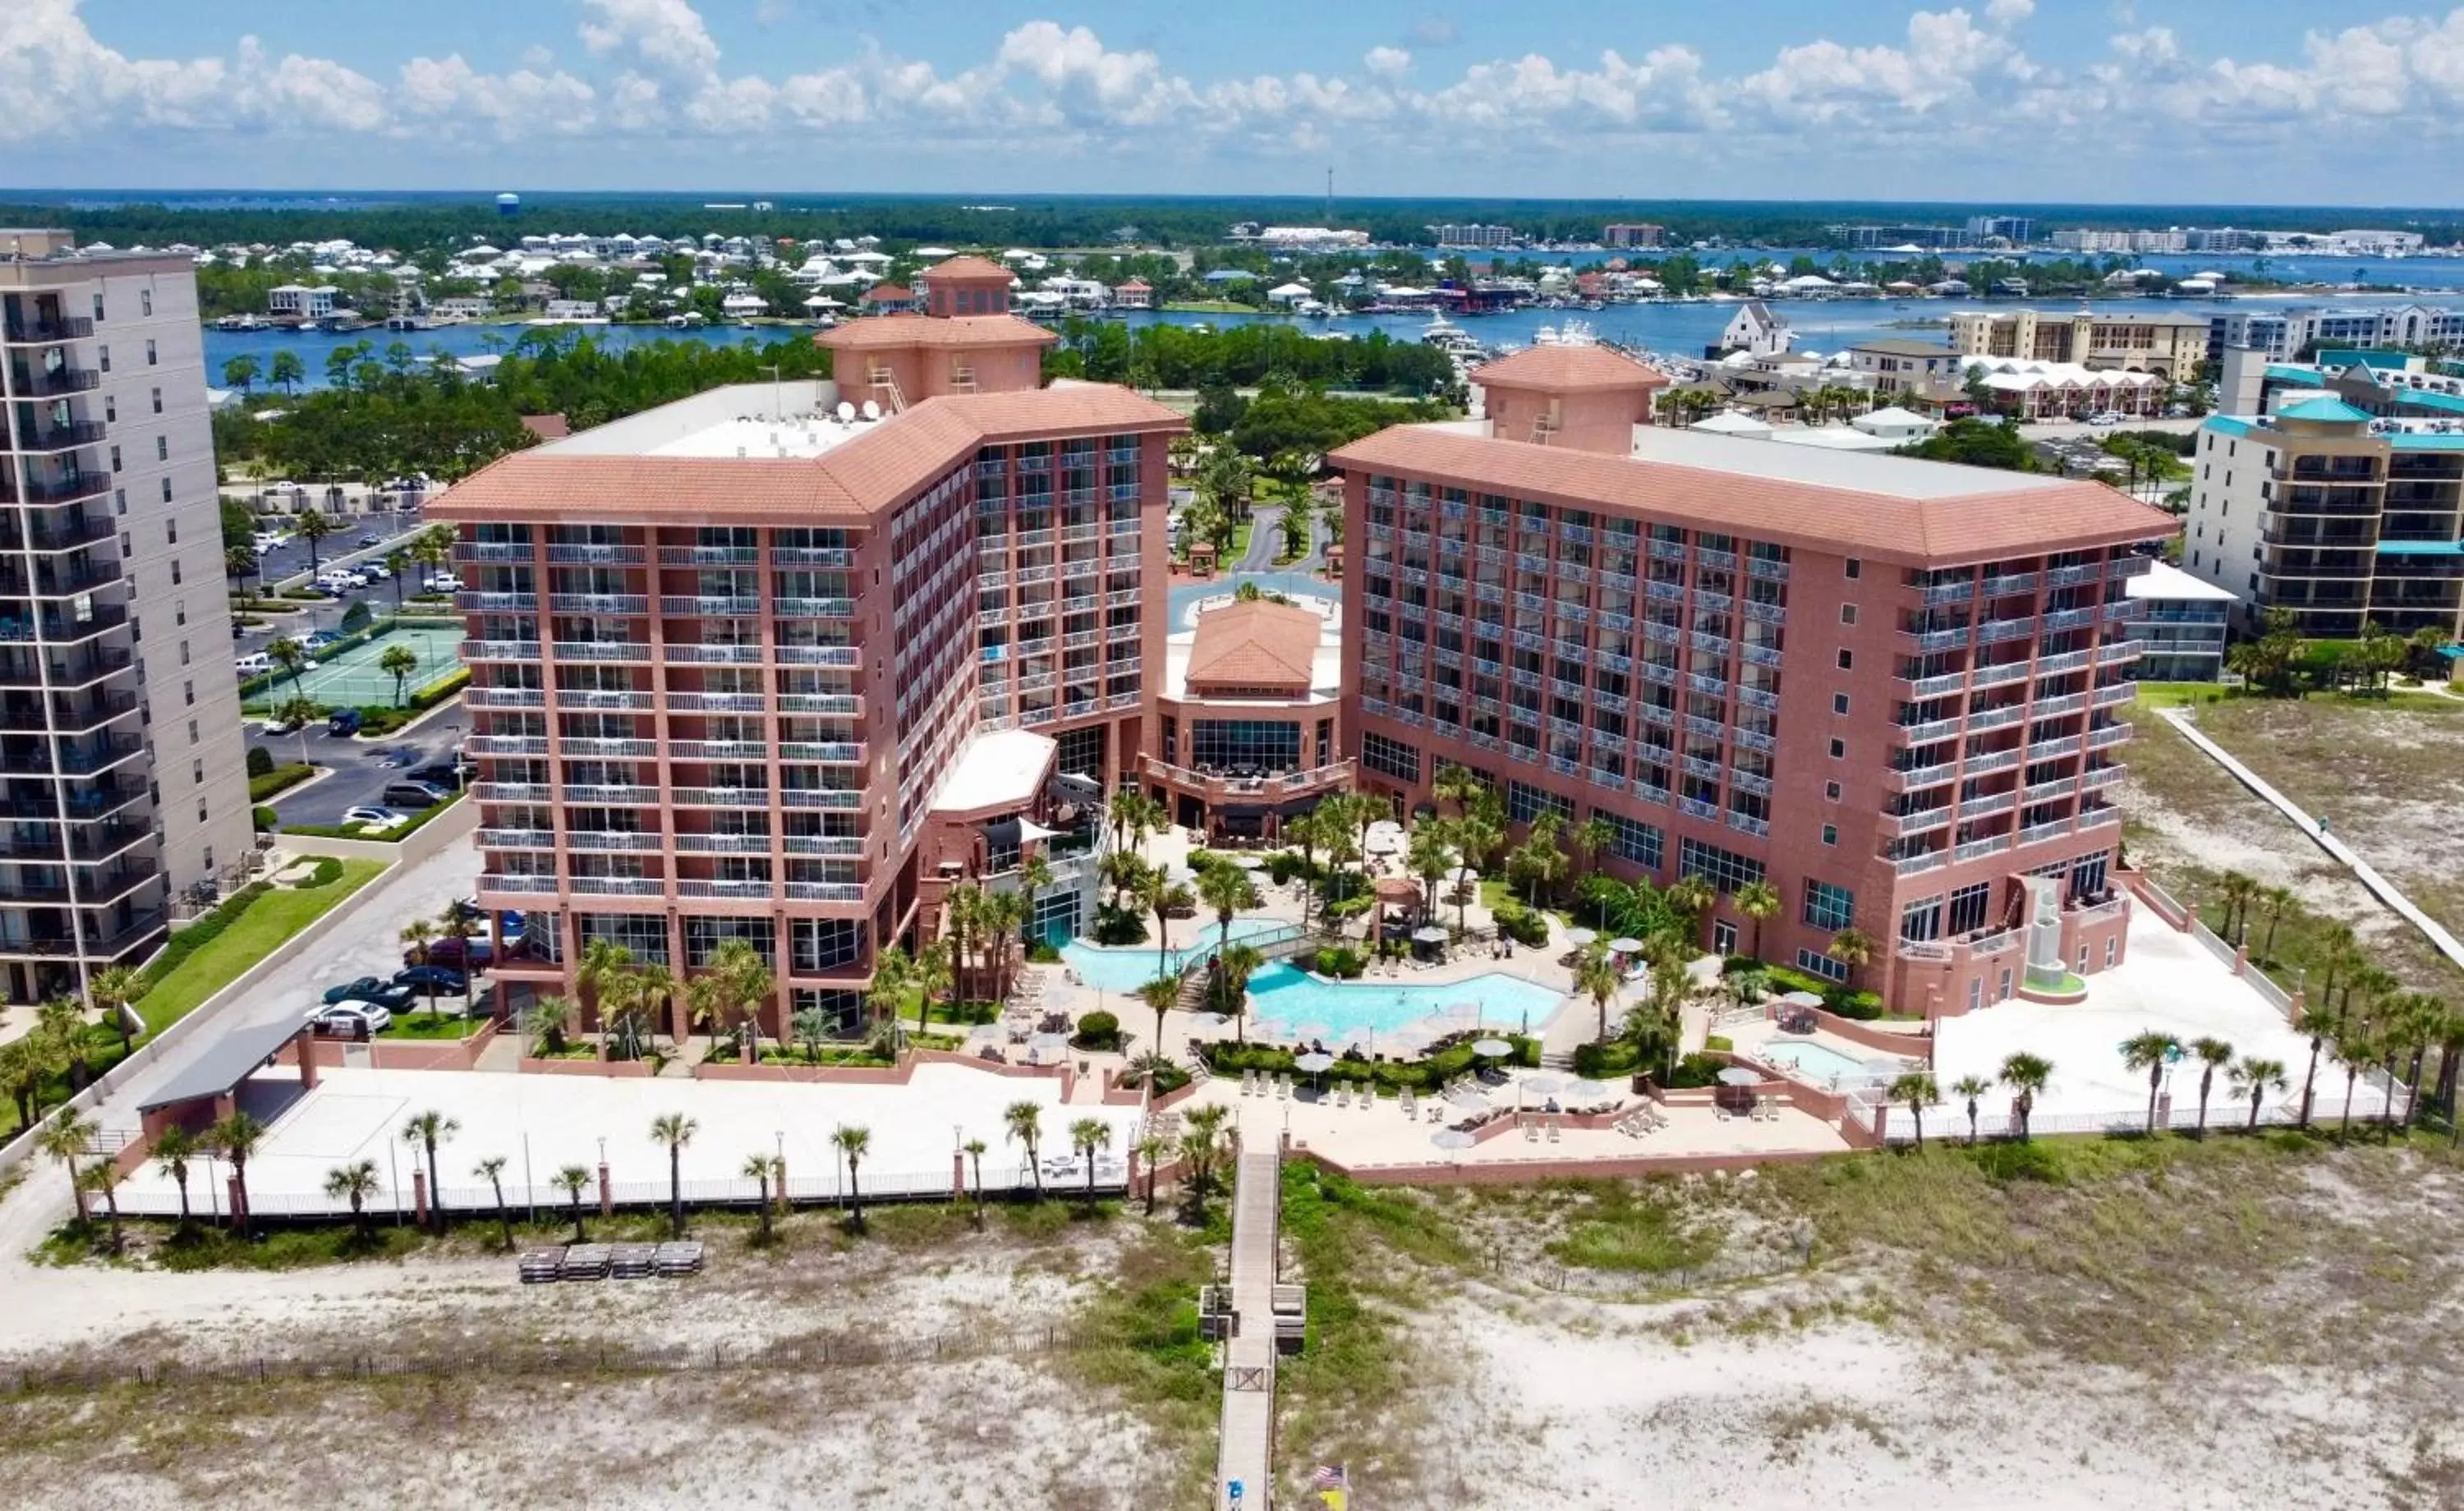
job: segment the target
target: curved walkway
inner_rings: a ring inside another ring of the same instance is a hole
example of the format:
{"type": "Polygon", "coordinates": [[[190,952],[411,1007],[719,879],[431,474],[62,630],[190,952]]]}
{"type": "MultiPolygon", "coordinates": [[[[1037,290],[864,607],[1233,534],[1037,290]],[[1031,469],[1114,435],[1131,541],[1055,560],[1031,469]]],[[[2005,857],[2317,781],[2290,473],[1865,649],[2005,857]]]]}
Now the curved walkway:
{"type": "Polygon", "coordinates": [[[2422,910],[2343,840],[2321,830],[2321,822],[2196,728],[2188,710],[2167,708],[2155,711],[2195,747],[2225,769],[2253,793],[2288,817],[2321,848],[2347,867],[2373,895],[2414,926],[2451,961],[2464,968],[2464,942],[2422,910]]]}

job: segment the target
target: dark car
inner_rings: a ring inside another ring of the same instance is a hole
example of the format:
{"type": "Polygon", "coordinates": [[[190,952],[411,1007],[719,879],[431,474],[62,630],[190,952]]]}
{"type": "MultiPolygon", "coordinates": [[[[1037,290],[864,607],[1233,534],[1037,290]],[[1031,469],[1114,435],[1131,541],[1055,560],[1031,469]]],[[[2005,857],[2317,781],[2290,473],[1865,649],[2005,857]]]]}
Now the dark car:
{"type": "Polygon", "coordinates": [[[410,780],[395,780],[385,787],[380,800],[386,805],[417,810],[434,806],[451,795],[448,791],[422,781],[410,780]]]}
{"type": "Polygon", "coordinates": [[[428,964],[457,969],[483,970],[493,963],[493,944],[484,937],[475,937],[466,940],[448,936],[432,941],[428,947],[428,964]]]}
{"type": "Polygon", "coordinates": [[[358,537],[357,544],[358,548],[373,548],[383,543],[380,537],[374,534],[363,534],[358,537]]]}
{"type": "Polygon", "coordinates": [[[407,1008],[414,999],[414,995],[408,987],[382,980],[373,976],[365,976],[345,984],[327,989],[323,999],[329,1005],[349,1002],[372,1002],[391,1010],[407,1008]]]}
{"type": "Polygon", "coordinates": [[[413,769],[407,774],[407,779],[429,784],[448,793],[460,790],[464,783],[464,771],[456,764],[433,764],[413,769]]]}
{"type": "Polygon", "coordinates": [[[356,734],[362,726],[363,718],[361,712],[355,708],[346,708],[336,711],[329,716],[327,730],[329,736],[347,736],[356,734]]]}
{"type": "Polygon", "coordinates": [[[467,978],[460,971],[433,964],[410,966],[396,974],[393,979],[395,985],[430,996],[461,996],[467,991],[467,978]]]}

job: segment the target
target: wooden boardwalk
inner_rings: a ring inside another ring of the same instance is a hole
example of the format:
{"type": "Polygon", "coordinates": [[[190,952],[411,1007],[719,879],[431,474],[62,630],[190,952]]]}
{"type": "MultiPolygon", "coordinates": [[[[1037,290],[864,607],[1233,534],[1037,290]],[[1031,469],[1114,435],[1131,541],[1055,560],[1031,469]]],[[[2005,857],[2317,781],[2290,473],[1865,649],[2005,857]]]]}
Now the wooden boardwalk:
{"type": "Polygon", "coordinates": [[[1224,1373],[1216,1502],[1221,1511],[1260,1511],[1270,1504],[1276,1348],[1272,1296],[1278,1267],[1280,1172],[1278,1151],[1270,1142],[1264,1150],[1244,1150],[1239,1160],[1234,1199],[1230,1289],[1240,1326],[1223,1346],[1224,1373]]]}

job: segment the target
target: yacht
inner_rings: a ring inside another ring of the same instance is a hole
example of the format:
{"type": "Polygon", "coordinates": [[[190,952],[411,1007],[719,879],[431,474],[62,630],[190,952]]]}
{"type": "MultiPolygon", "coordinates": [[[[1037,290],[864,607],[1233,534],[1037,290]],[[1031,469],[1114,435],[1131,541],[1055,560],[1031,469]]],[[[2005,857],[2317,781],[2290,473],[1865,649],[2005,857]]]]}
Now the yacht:
{"type": "Polygon", "coordinates": [[[1459,357],[1478,357],[1486,355],[1477,339],[1439,313],[1424,329],[1420,339],[1421,343],[1459,357]]]}

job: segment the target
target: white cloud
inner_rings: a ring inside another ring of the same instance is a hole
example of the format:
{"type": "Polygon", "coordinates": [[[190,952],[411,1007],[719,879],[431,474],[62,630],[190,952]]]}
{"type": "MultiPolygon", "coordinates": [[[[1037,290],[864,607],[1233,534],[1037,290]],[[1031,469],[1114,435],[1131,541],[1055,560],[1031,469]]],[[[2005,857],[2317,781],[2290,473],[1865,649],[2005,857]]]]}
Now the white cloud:
{"type": "MultiPolygon", "coordinates": [[[[1668,40],[1566,60],[1539,51],[1435,68],[1429,52],[1460,40],[1452,19],[1432,14],[1352,61],[1242,77],[1192,72],[1149,48],[1110,46],[1091,27],[1041,18],[1013,27],[978,56],[925,62],[861,36],[848,54],[803,73],[725,68],[719,45],[692,0],[580,0],[579,36],[588,59],[569,73],[539,47],[503,73],[457,53],[407,58],[384,77],[239,37],[224,56],[134,56],[95,37],[79,0],[11,0],[0,38],[0,142],[64,141],[105,128],[185,136],[232,131],[307,139],[390,138],[442,148],[545,134],[592,135],[622,154],[627,140],[825,144],[854,150],[1096,153],[1191,159],[1236,144],[1246,157],[1272,159],[1344,142],[1405,163],[1538,152],[1601,154],[1692,138],[1701,156],[1733,163],[1887,148],[1911,166],[1974,152],[1989,141],[2014,158],[2065,163],[2089,130],[2101,147],[2174,141],[2191,149],[2364,142],[2397,120],[2417,139],[2453,134],[2464,116],[2464,10],[2312,31],[2293,56],[2233,56],[2162,27],[2123,27],[2087,67],[2053,68],[2029,55],[2019,34],[2036,13],[2035,0],[1990,0],[1909,12],[1900,37],[1857,45],[1815,34],[1780,39],[1760,68],[1718,73],[1692,48],[1668,40]]],[[[789,0],[762,0],[757,19],[786,20],[789,0]]]]}

